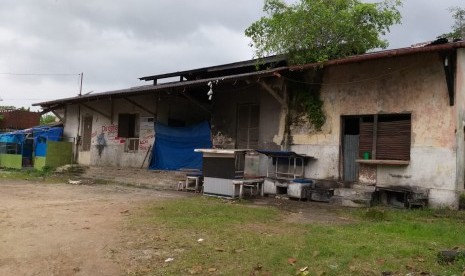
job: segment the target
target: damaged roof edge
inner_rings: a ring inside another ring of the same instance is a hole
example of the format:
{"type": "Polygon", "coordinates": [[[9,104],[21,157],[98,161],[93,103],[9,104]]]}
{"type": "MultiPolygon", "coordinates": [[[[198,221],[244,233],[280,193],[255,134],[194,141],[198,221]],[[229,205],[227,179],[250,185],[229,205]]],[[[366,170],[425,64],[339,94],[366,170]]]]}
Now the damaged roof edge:
{"type": "Polygon", "coordinates": [[[73,97],[31,104],[33,106],[50,107],[56,105],[60,105],[72,103],[91,101],[103,98],[118,97],[123,97],[127,95],[132,95],[143,94],[151,92],[167,90],[167,89],[191,87],[196,86],[204,85],[212,81],[232,81],[249,78],[250,77],[268,77],[272,76],[277,72],[288,70],[287,66],[273,69],[258,71],[254,72],[228,76],[180,82],[173,82],[156,85],[147,85],[135,87],[92,94],[73,97]]]}
{"type": "Polygon", "coordinates": [[[376,52],[353,56],[317,63],[313,63],[301,65],[289,66],[289,71],[295,71],[308,69],[317,67],[318,66],[332,66],[365,61],[386,58],[409,55],[420,53],[435,52],[447,51],[454,50],[460,48],[465,48],[465,42],[453,42],[451,43],[442,44],[436,45],[429,45],[421,47],[413,47],[401,48],[376,52]]]}
{"type": "Polygon", "coordinates": [[[254,66],[260,63],[268,63],[279,62],[285,60],[285,55],[276,55],[267,57],[237,62],[218,65],[187,70],[168,73],[159,74],[155,75],[141,77],[139,80],[148,81],[172,77],[187,75],[191,73],[204,72],[212,72],[230,69],[239,68],[243,67],[254,66]]]}
{"type": "MultiPolygon", "coordinates": [[[[232,81],[255,76],[261,77],[272,76],[275,72],[287,70],[292,71],[300,71],[314,68],[320,66],[332,66],[365,61],[386,58],[409,55],[420,53],[449,51],[461,48],[465,48],[465,42],[452,42],[447,44],[430,45],[419,47],[411,47],[387,50],[342,58],[318,63],[314,63],[264,70],[247,73],[211,78],[187,81],[166,83],[155,85],[148,85],[124,89],[86,95],[55,100],[33,104],[32,106],[50,107],[56,105],[61,105],[69,103],[82,102],[94,100],[101,98],[120,97],[127,95],[134,95],[174,88],[195,86],[205,84],[211,81],[221,80],[228,81],[232,81]]],[[[224,66],[235,65],[233,64],[225,64],[224,66]]],[[[212,67],[221,67],[222,65],[212,67]]]]}

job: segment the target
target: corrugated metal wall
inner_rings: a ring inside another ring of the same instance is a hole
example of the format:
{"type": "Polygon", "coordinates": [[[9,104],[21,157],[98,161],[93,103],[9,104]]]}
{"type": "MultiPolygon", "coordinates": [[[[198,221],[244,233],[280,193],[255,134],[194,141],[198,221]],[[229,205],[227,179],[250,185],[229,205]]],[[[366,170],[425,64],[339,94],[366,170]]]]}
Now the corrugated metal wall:
{"type": "Polygon", "coordinates": [[[353,182],[357,180],[358,167],[358,163],[355,162],[356,159],[358,159],[359,147],[359,135],[344,135],[344,152],[343,150],[344,158],[344,181],[353,182]]]}

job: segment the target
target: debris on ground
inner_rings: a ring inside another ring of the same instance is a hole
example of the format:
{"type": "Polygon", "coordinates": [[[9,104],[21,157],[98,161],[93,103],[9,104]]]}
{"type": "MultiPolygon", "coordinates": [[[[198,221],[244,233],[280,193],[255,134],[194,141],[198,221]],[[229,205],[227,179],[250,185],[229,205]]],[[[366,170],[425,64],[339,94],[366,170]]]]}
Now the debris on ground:
{"type": "Polygon", "coordinates": [[[82,183],[82,181],[80,180],[73,180],[69,179],[68,182],[70,184],[77,185],[81,185],[82,183]]]}
{"type": "Polygon", "coordinates": [[[73,164],[69,164],[56,168],[55,171],[57,173],[63,173],[78,174],[82,174],[85,170],[85,168],[79,165],[73,164]]]}
{"type": "Polygon", "coordinates": [[[297,260],[296,258],[288,258],[287,262],[289,263],[287,264],[294,265],[296,265],[294,264],[298,261],[297,260]]]}
{"type": "Polygon", "coordinates": [[[189,274],[193,275],[197,274],[201,274],[203,270],[203,267],[199,265],[195,265],[197,266],[193,266],[192,268],[188,269],[189,274]]]}
{"type": "Polygon", "coordinates": [[[463,257],[461,258],[465,257],[465,250],[460,250],[454,249],[452,250],[443,250],[439,252],[438,251],[437,259],[438,263],[443,264],[449,264],[455,262],[458,258],[463,257]]]}

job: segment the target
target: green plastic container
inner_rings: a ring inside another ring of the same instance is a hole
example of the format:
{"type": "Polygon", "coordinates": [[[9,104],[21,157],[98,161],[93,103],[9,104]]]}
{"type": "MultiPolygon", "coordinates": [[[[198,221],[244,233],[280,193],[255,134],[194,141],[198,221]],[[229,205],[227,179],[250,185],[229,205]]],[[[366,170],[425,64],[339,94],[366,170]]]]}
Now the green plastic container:
{"type": "Polygon", "coordinates": [[[363,159],[365,160],[369,160],[370,158],[370,152],[364,152],[363,155],[363,159]]]}

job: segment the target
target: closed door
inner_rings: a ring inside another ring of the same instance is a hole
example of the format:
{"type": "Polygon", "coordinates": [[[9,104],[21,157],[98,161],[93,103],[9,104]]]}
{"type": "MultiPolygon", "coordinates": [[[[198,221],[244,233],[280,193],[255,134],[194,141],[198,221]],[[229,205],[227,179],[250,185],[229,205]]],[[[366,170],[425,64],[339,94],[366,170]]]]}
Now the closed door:
{"type": "Polygon", "coordinates": [[[92,126],[93,118],[92,116],[86,116],[83,118],[82,147],[82,151],[89,151],[91,147],[92,126]]]}
{"type": "Polygon", "coordinates": [[[359,135],[344,135],[343,155],[344,157],[344,182],[354,182],[357,180],[358,164],[355,160],[358,158],[359,146],[359,135]]]}

